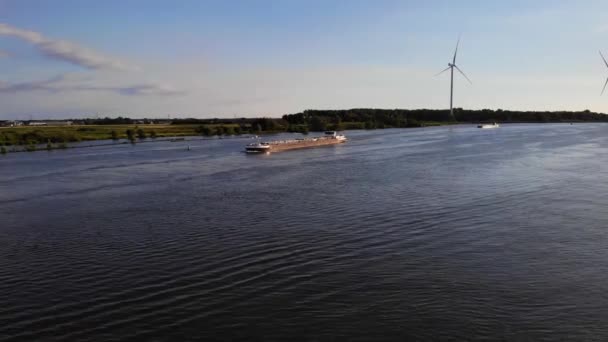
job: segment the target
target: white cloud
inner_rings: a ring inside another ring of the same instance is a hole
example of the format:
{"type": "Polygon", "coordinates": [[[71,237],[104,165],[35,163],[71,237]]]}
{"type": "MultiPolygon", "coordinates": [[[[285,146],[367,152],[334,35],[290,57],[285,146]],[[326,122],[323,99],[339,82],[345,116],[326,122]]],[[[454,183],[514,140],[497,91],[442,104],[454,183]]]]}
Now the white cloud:
{"type": "Polygon", "coordinates": [[[63,61],[89,69],[100,70],[127,70],[134,68],[112,57],[106,56],[92,50],[67,41],[51,39],[44,36],[40,33],[19,28],[6,24],[0,23],[0,35],[12,37],[19,39],[33,45],[42,54],[50,58],[63,61]]]}

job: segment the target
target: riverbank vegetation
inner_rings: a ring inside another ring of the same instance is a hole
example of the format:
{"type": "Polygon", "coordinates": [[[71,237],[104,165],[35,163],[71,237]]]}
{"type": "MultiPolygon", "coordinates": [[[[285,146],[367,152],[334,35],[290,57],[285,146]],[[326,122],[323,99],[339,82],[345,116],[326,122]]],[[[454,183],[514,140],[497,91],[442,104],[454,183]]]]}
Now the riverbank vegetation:
{"type": "Polygon", "coordinates": [[[311,131],[318,131],[328,129],[372,129],[414,127],[445,124],[491,122],[510,123],[521,123],[525,122],[536,123],[561,122],[608,122],[608,115],[588,111],[570,112],[523,111],[497,110],[467,110],[456,108],[454,112],[454,119],[450,115],[449,110],[435,110],[423,109],[415,110],[393,109],[360,109],[338,110],[307,110],[300,113],[283,116],[283,120],[287,121],[289,125],[306,125],[311,131]]]}
{"type": "MultiPolygon", "coordinates": [[[[116,140],[125,139],[133,141],[166,137],[174,137],[200,135],[200,125],[177,125],[167,124],[153,125],[98,125],[50,126],[30,126],[8,127],[0,128],[0,146],[6,146],[52,144],[58,144],[74,142],[100,140],[116,140]]],[[[218,130],[215,125],[211,125],[209,129],[215,134],[218,130]]],[[[229,132],[230,130],[223,127],[218,129],[229,132]]]]}
{"type": "Polygon", "coordinates": [[[46,149],[65,148],[67,143],[94,140],[115,140],[125,139],[133,143],[144,140],[168,137],[197,136],[228,136],[244,134],[260,134],[286,132],[297,132],[306,134],[310,131],[395,128],[431,126],[462,123],[495,122],[503,123],[542,122],[608,122],[608,115],[588,111],[570,112],[550,112],[495,110],[466,110],[458,108],[454,110],[455,118],[451,117],[448,110],[439,110],[369,109],[362,108],[343,110],[307,110],[300,113],[285,115],[281,118],[196,119],[192,118],[166,120],[132,119],[123,117],[113,118],[73,120],[74,125],[54,126],[51,121],[44,126],[28,125],[0,128],[0,153],[13,150],[4,146],[24,146],[25,150],[33,151],[46,143],[46,149]]]}

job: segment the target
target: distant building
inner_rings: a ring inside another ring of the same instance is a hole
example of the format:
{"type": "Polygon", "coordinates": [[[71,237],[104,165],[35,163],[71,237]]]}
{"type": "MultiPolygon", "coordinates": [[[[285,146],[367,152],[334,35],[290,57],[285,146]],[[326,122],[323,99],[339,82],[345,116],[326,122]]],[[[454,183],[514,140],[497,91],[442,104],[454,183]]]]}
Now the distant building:
{"type": "Polygon", "coordinates": [[[13,127],[22,126],[23,124],[23,122],[19,121],[5,121],[3,125],[4,126],[9,127],[13,127]]]}
{"type": "Polygon", "coordinates": [[[73,124],[73,122],[71,121],[34,121],[36,122],[30,121],[29,124],[29,126],[69,126],[73,124]]]}

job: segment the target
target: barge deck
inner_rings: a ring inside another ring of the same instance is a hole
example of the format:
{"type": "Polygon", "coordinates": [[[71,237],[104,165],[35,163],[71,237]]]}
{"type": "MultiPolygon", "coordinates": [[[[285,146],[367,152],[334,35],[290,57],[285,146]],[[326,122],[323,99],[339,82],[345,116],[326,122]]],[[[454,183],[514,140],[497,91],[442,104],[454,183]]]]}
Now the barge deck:
{"type": "Polygon", "coordinates": [[[270,153],[279,152],[296,149],[307,148],[331,145],[343,143],[347,141],[346,137],[344,135],[340,135],[333,131],[327,131],[323,136],[319,137],[302,139],[282,140],[255,143],[247,145],[244,150],[248,153],[270,153]]]}

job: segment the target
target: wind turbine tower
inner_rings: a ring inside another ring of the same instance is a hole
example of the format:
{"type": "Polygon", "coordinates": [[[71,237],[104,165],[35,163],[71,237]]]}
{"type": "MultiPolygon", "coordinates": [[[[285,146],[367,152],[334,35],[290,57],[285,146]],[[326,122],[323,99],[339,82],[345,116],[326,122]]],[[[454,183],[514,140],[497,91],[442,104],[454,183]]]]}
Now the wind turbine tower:
{"type": "MultiPolygon", "coordinates": [[[[607,67],[608,67],[608,63],[601,52],[600,50],[599,53],[606,66],[607,67]]],[[[607,78],[601,93],[602,96],[604,92],[606,88],[606,87],[608,84],[608,78],[607,78]]]]}
{"type": "MultiPolygon", "coordinates": [[[[451,76],[450,91],[450,115],[452,119],[455,119],[453,111],[453,101],[454,79],[454,69],[461,73],[470,84],[472,84],[471,80],[467,77],[461,69],[456,65],[456,61],[459,44],[460,38],[458,38],[455,51],[453,57],[452,62],[448,63],[448,67],[440,72],[435,76],[437,76],[450,69],[451,76]]],[[[608,67],[608,62],[607,65],[608,67]]]]}

